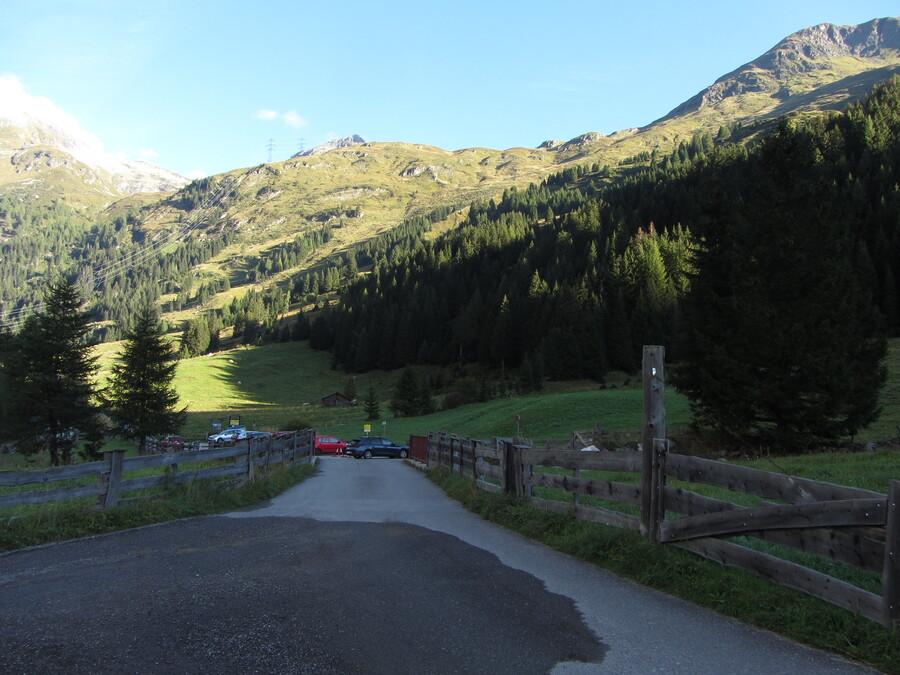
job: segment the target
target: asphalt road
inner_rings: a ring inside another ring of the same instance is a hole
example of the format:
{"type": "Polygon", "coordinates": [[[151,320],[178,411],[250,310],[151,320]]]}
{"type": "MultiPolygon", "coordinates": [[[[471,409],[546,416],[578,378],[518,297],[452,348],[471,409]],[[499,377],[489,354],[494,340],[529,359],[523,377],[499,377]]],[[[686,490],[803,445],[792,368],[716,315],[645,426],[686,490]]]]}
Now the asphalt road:
{"type": "Polygon", "coordinates": [[[869,671],[631,583],[481,520],[450,500],[414,468],[398,460],[329,458],[322,459],[318,474],[269,503],[225,516],[203,517],[0,555],[0,673],[576,673],[793,673],[853,673],[869,671]]]}

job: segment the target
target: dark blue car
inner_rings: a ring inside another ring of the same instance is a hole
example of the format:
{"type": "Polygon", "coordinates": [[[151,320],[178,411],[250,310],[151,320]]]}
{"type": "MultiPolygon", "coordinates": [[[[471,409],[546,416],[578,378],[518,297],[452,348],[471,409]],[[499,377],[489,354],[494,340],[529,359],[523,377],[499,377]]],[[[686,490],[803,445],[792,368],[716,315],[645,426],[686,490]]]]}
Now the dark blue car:
{"type": "Polygon", "coordinates": [[[352,454],[354,458],[364,458],[368,459],[378,456],[399,458],[404,459],[409,456],[409,446],[401,444],[397,444],[385,438],[379,437],[367,437],[353,443],[345,450],[345,454],[352,454]]]}

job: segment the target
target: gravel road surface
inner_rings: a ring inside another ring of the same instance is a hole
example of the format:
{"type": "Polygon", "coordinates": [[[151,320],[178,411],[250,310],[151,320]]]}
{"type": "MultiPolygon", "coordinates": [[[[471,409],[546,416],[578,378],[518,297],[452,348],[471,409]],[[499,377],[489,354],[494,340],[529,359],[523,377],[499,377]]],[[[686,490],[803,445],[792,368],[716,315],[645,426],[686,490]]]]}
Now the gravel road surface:
{"type": "Polygon", "coordinates": [[[203,517],[0,555],[0,673],[550,673],[559,674],[606,673],[793,673],[861,673],[870,671],[641,587],[481,520],[450,500],[413,467],[398,460],[325,457],[313,477],[270,502],[224,516],[203,517]]]}

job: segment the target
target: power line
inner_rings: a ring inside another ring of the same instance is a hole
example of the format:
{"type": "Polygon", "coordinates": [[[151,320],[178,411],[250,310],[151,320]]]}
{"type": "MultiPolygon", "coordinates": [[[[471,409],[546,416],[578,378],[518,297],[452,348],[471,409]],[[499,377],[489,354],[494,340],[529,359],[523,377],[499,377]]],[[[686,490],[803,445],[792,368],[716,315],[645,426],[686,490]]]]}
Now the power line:
{"type": "MultiPolygon", "coordinates": [[[[231,191],[236,190],[249,174],[250,169],[237,179],[230,177],[223,180],[216,189],[207,194],[197,209],[192,211],[192,215],[185,227],[171,231],[153,240],[150,244],[119,259],[90,269],[94,291],[99,290],[107,279],[132,269],[168,245],[182,242],[202,224],[208,211],[214,208],[224,206],[224,200],[231,191]]],[[[0,329],[8,329],[14,332],[20,329],[29,315],[43,310],[45,303],[41,301],[34,305],[11,310],[0,323],[0,329]]],[[[162,206],[157,206],[153,213],[162,210],[162,206]]]]}

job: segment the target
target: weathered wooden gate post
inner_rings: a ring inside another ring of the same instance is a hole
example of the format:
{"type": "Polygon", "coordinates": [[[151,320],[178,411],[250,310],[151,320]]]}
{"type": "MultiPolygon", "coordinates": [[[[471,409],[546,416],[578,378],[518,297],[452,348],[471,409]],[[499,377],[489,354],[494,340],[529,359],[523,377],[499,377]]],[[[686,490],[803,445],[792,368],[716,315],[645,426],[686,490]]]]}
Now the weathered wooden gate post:
{"type": "Polygon", "coordinates": [[[251,482],[254,478],[254,447],[252,442],[249,442],[253,439],[248,439],[246,457],[247,464],[246,473],[246,480],[251,482]]]}
{"type": "Polygon", "coordinates": [[[511,439],[503,439],[501,442],[503,462],[503,485],[504,493],[513,495],[522,496],[524,487],[522,476],[521,447],[517,446],[511,439]]]}
{"type": "Polygon", "coordinates": [[[882,588],[884,617],[883,624],[889,628],[893,628],[900,619],[900,481],[890,480],[887,502],[887,511],[886,534],[882,588]]]}
{"type": "Polygon", "coordinates": [[[659,498],[662,493],[662,486],[656,485],[656,478],[664,479],[664,475],[654,470],[654,461],[656,454],[653,439],[664,439],[666,434],[665,425],[666,418],[664,398],[665,387],[664,366],[665,347],[655,345],[645,345],[643,349],[642,369],[643,373],[643,405],[641,515],[640,531],[652,541],[658,541],[659,531],[659,517],[662,512],[659,498]]]}
{"type": "Polygon", "coordinates": [[[125,450],[104,451],[104,459],[107,463],[108,469],[101,474],[101,484],[100,505],[104,508],[109,508],[115,506],[117,502],[124,461],[125,450]]]}

